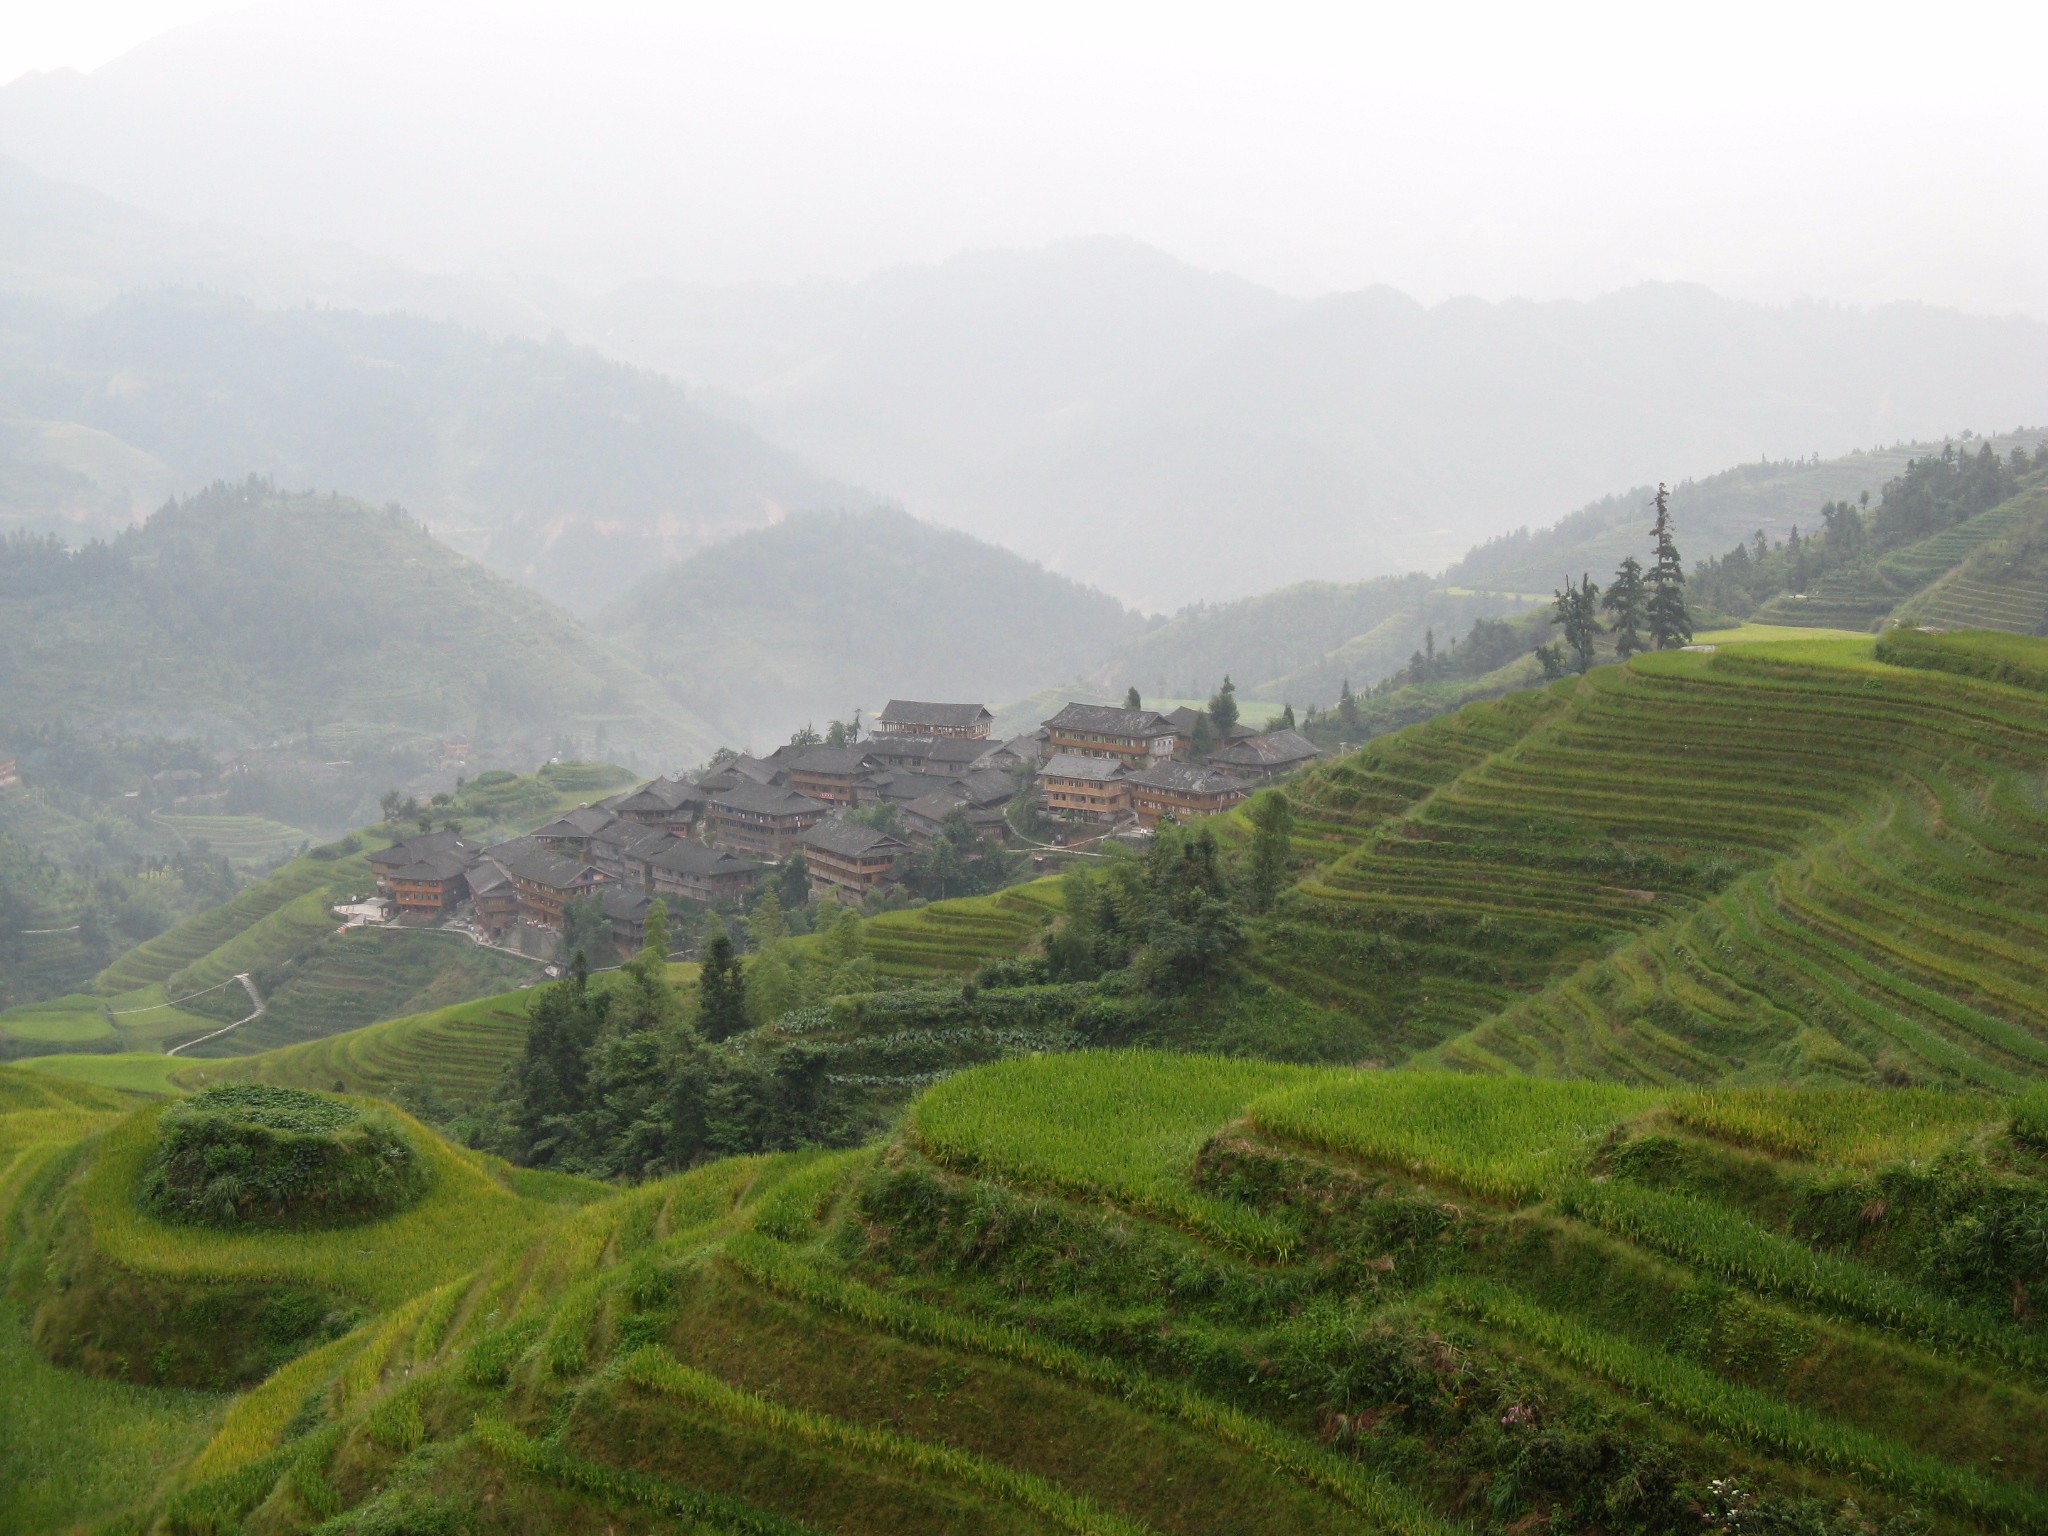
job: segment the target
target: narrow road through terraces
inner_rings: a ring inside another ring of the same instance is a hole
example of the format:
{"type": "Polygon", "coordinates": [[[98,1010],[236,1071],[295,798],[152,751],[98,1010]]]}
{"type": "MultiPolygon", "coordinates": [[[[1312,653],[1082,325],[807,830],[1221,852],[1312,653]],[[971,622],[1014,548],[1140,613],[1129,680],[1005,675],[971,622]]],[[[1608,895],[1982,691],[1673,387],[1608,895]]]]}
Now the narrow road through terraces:
{"type": "Polygon", "coordinates": [[[197,1045],[226,1034],[262,1016],[266,1010],[265,1001],[258,992],[249,974],[241,973],[232,978],[243,986],[255,1010],[245,1017],[223,1027],[167,1050],[165,1056],[174,1056],[197,1045]]]}

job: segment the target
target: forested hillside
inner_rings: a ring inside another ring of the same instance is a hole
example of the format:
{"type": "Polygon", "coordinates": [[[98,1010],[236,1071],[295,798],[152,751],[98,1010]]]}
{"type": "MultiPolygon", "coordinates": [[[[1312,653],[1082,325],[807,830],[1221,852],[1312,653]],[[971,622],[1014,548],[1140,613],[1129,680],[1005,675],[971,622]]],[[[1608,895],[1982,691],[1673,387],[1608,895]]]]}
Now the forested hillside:
{"type": "Polygon", "coordinates": [[[755,742],[778,740],[798,725],[880,710],[889,697],[1002,701],[1068,680],[1142,627],[1139,618],[1113,599],[968,535],[933,527],[892,509],[862,513],[799,515],[719,545],[648,578],[603,617],[601,626],[639,666],[710,716],[729,721],[755,742]]]}
{"type": "Polygon", "coordinates": [[[340,757],[382,738],[460,738],[486,750],[518,751],[529,761],[580,741],[663,766],[698,760],[715,745],[714,731],[560,609],[447,549],[406,513],[322,495],[285,493],[251,480],[168,505],[141,527],[72,552],[48,541],[16,535],[0,547],[0,717],[17,730],[61,720],[72,731],[193,736],[219,747],[343,728],[340,757]]]}

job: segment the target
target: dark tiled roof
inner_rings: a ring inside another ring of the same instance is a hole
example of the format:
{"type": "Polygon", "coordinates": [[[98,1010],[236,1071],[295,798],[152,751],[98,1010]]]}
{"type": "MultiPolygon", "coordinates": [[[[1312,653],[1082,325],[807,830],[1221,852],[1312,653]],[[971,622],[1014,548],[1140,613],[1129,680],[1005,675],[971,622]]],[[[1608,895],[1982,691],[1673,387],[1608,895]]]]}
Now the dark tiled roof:
{"type": "Polygon", "coordinates": [[[445,882],[463,875],[470,858],[463,853],[450,850],[433,854],[393,871],[390,878],[410,882],[445,882]]]}
{"type": "Polygon", "coordinates": [[[901,728],[915,728],[967,729],[992,716],[983,705],[896,700],[891,699],[879,718],[885,724],[901,728]]]}
{"type": "Polygon", "coordinates": [[[711,803],[715,807],[757,814],[788,816],[824,811],[829,808],[826,804],[781,785],[742,784],[717,796],[711,803]]]}
{"type": "Polygon", "coordinates": [[[903,807],[903,815],[912,820],[937,825],[955,810],[965,807],[968,803],[964,795],[956,787],[946,787],[921,796],[903,807]]]}
{"type": "Polygon", "coordinates": [[[908,848],[901,840],[877,829],[846,821],[838,817],[830,817],[818,823],[802,834],[800,841],[807,848],[815,848],[847,858],[869,857],[894,850],[907,852],[908,848]]]}
{"type": "Polygon", "coordinates": [[[1245,790],[1250,787],[1238,777],[1206,765],[1169,761],[1151,765],[1133,777],[1132,783],[1137,786],[1190,794],[1218,794],[1245,790]]]}
{"type": "Polygon", "coordinates": [[[934,790],[954,787],[958,781],[958,775],[925,773],[909,770],[890,770],[874,775],[873,784],[885,799],[907,802],[934,790]]]}
{"type": "Polygon", "coordinates": [[[743,755],[727,764],[727,768],[741,779],[760,785],[769,785],[779,782],[785,777],[787,770],[786,762],[774,759],[766,760],[743,755]]]}
{"type": "Polygon", "coordinates": [[[488,894],[510,885],[510,878],[495,860],[487,857],[473,863],[466,869],[466,877],[472,898],[488,894]]]}
{"type": "Polygon", "coordinates": [[[960,790],[971,804],[982,806],[1001,804],[1011,799],[1017,791],[1017,781],[999,767],[979,770],[963,775],[959,781],[960,790]]]}
{"type": "Polygon", "coordinates": [[[1211,761],[1218,765],[1269,768],[1293,765],[1320,756],[1320,748],[1296,731],[1285,729],[1234,741],[1211,754],[1211,761]]]}
{"type": "Polygon", "coordinates": [[[950,767],[965,767],[999,749],[997,745],[984,739],[953,737],[937,738],[926,756],[928,763],[950,767]]]}
{"type": "Polygon", "coordinates": [[[1045,723],[1047,729],[1143,739],[1174,733],[1174,725],[1163,716],[1152,710],[1131,710],[1115,707],[1070,703],[1045,723]]]}
{"type": "Polygon", "coordinates": [[[1201,717],[1201,712],[1189,706],[1181,706],[1165,713],[1164,718],[1174,725],[1175,729],[1184,734],[1191,734],[1195,728],[1197,720],[1201,717]]]}
{"type": "Polygon", "coordinates": [[[603,890],[600,897],[606,917],[615,920],[642,921],[655,898],[645,892],[611,885],[603,890]]]}
{"type": "Polygon", "coordinates": [[[693,840],[677,839],[674,845],[651,858],[649,862],[656,868],[683,875],[741,874],[759,872],[764,866],[693,840]]]}
{"type": "Polygon", "coordinates": [[[577,860],[566,858],[535,848],[505,856],[493,855],[502,866],[517,879],[555,890],[567,890],[578,884],[589,871],[587,866],[577,860]]]}
{"type": "Polygon", "coordinates": [[[391,870],[446,852],[454,852],[473,857],[479,850],[475,845],[463,841],[459,834],[445,830],[420,834],[393,844],[390,848],[373,852],[366,857],[372,869],[391,870]]]}
{"type": "Polygon", "coordinates": [[[617,823],[617,817],[610,811],[592,806],[579,808],[566,813],[555,821],[538,829],[531,835],[537,838],[581,838],[588,837],[617,823]]]}
{"type": "Polygon", "coordinates": [[[657,812],[667,813],[687,804],[700,803],[706,798],[704,791],[684,781],[663,778],[654,780],[615,802],[613,808],[621,814],[657,812]]]}
{"type": "Polygon", "coordinates": [[[1107,780],[1127,775],[1128,767],[1119,759],[1062,752],[1047,760],[1040,768],[1040,775],[1078,779],[1107,780]]]}
{"type": "Polygon", "coordinates": [[[790,772],[840,776],[856,775],[865,770],[868,754],[867,749],[859,747],[843,747],[837,748],[820,746],[812,748],[789,762],[790,772]]]}

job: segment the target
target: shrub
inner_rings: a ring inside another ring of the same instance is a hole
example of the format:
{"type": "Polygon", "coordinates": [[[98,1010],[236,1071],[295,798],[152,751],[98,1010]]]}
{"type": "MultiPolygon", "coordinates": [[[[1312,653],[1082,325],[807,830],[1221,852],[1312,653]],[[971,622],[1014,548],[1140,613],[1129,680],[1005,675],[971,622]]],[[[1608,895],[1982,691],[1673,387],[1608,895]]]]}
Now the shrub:
{"type": "Polygon", "coordinates": [[[302,1090],[259,1084],[235,1084],[210,1089],[172,1107],[161,1118],[158,1143],[143,1171],[140,1194],[143,1208],[166,1221],[222,1228],[298,1228],[342,1225],[387,1216],[415,1202],[429,1181],[428,1166],[387,1115],[302,1090]]]}
{"type": "Polygon", "coordinates": [[[2016,1138],[2048,1150],[2048,1084],[2036,1084],[2020,1095],[2013,1103],[2010,1115],[2011,1132],[2016,1138]]]}

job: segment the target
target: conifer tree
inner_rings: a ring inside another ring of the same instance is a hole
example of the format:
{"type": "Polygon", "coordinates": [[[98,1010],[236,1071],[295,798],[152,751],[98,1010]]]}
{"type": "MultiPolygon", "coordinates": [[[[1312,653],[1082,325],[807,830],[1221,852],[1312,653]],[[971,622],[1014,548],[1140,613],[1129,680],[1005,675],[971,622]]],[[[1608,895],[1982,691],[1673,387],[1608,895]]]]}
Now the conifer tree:
{"type": "Polygon", "coordinates": [[[1226,734],[1230,728],[1237,724],[1239,715],[1234,684],[1227,673],[1219,690],[1211,696],[1208,706],[1208,714],[1218,736],[1226,734]]]}
{"type": "Polygon", "coordinates": [[[1645,607],[1653,647],[1659,650],[1675,648],[1691,642],[1693,630],[1683,591],[1685,579],[1681,559],[1673,539],[1667,488],[1660,483],[1654,502],[1657,516],[1652,530],[1655,551],[1654,562],[1648,578],[1649,593],[1645,607]]]}
{"type": "Polygon", "coordinates": [[[1141,697],[1137,686],[1133,685],[1128,688],[1123,707],[1130,710],[1138,710],[1143,708],[1141,697]]]}
{"type": "Polygon", "coordinates": [[[728,934],[721,927],[713,932],[704,949],[700,970],[700,993],[697,1026],[701,1036],[709,1041],[721,1041],[748,1028],[745,980],[741,961],[728,934]]]}
{"type": "MultiPolygon", "coordinates": [[[[1563,589],[1554,593],[1552,618],[1562,632],[1564,645],[1576,672],[1585,673],[1593,665],[1597,636],[1603,631],[1597,616],[1599,588],[1591,582],[1589,573],[1583,573],[1576,584],[1568,577],[1563,589]]],[[[1546,674],[1556,665],[1561,675],[1564,652],[1550,648],[1538,648],[1539,660],[1549,649],[1554,660],[1544,662],[1546,674]]]]}
{"type": "Polygon", "coordinates": [[[1646,589],[1641,566],[1632,555],[1621,562],[1614,579],[1601,601],[1602,608],[1612,615],[1610,630],[1615,636],[1617,654],[1622,661],[1650,647],[1641,632],[1645,618],[1646,589]]]}

